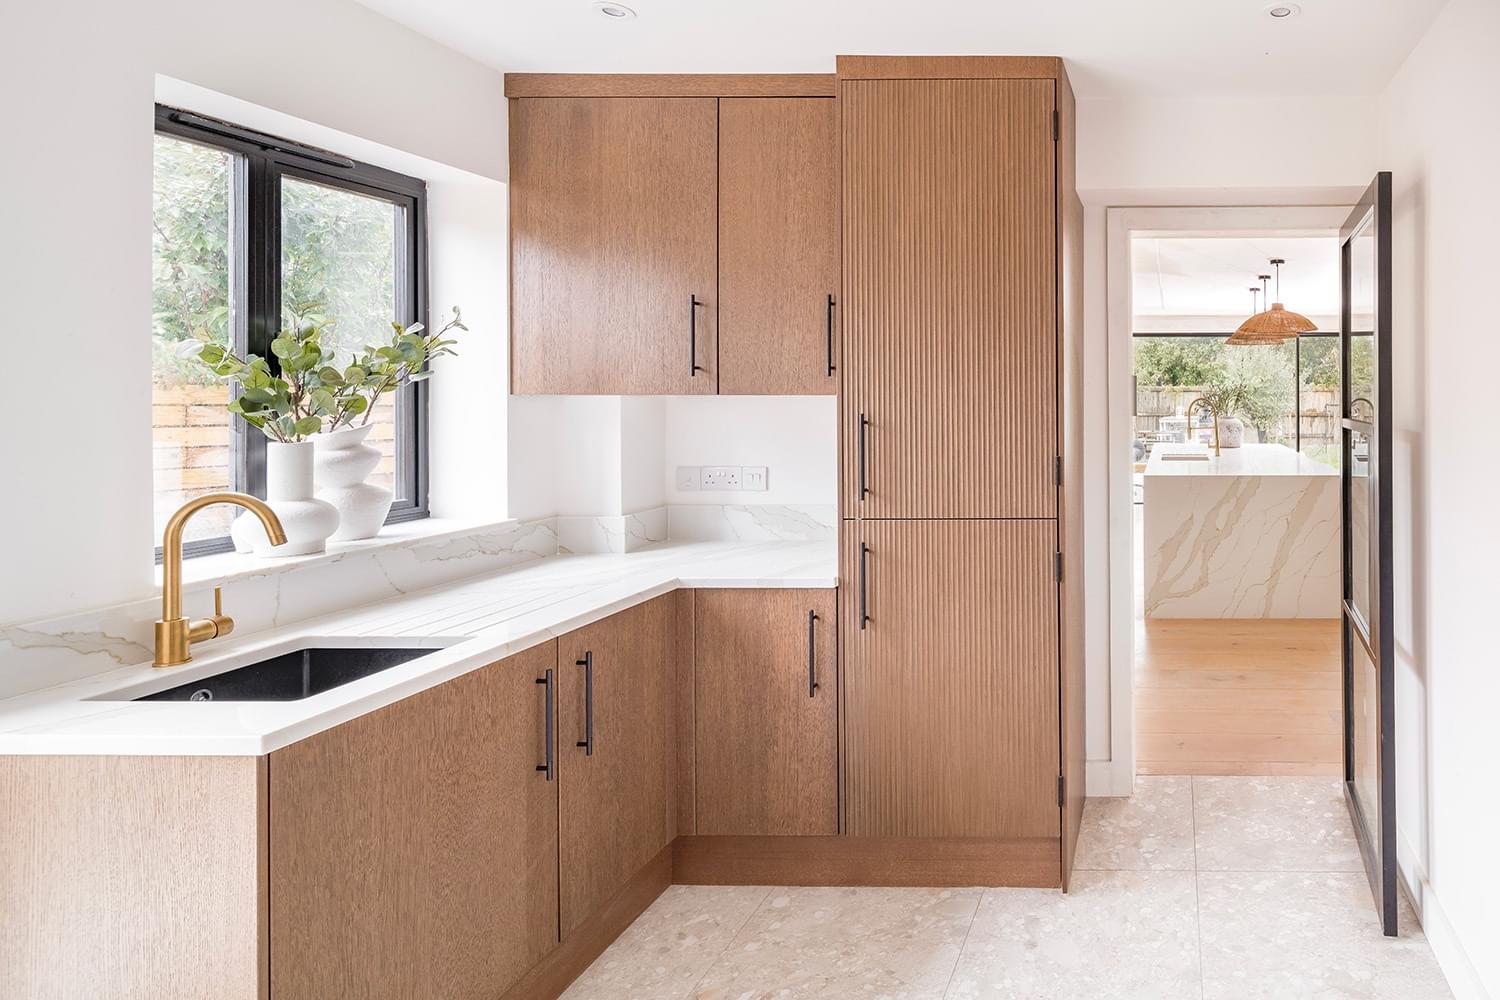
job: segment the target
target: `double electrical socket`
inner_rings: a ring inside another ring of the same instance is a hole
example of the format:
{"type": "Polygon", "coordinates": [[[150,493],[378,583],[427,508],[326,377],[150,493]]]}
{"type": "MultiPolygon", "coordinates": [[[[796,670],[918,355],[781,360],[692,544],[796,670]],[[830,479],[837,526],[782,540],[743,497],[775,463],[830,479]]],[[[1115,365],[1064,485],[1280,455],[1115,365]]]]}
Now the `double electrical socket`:
{"type": "Polygon", "coordinates": [[[676,468],[675,484],[677,491],[766,491],[768,487],[768,468],[761,466],[680,466],[676,468]]]}

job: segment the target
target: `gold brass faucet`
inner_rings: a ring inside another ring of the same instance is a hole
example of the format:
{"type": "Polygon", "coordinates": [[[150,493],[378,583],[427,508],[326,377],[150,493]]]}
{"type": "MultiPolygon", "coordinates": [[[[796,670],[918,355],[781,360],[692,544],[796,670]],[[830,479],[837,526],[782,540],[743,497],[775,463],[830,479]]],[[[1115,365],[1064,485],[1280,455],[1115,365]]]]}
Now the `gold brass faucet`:
{"type": "Polygon", "coordinates": [[[1216,457],[1220,457],[1219,420],[1219,414],[1211,402],[1207,398],[1201,397],[1192,402],[1188,407],[1186,416],[1188,435],[1190,442],[1192,437],[1192,420],[1195,409],[1201,405],[1208,411],[1212,419],[1214,453],[1216,457]]]}
{"type": "Polygon", "coordinates": [[[273,546],[284,544],[286,539],[283,527],[274,511],[263,501],[247,494],[226,491],[208,493],[188,501],[173,514],[166,524],[163,540],[163,616],[155,625],[155,667],[166,667],[184,664],[191,660],[190,648],[193,643],[227,635],[233,630],[234,620],[222,613],[220,588],[215,588],[215,610],[212,618],[191,620],[181,616],[181,589],[183,533],[187,522],[197,511],[214,504],[227,503],[244,507],[259,518],[273,546]]]}

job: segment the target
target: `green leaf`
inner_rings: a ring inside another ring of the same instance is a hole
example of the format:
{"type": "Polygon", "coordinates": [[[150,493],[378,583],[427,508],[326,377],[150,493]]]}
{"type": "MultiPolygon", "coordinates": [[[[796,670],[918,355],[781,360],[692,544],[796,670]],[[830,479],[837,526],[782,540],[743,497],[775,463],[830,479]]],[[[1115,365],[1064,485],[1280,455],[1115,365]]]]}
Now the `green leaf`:
{"type": "Polygon", "coordinates": [[[316,416],[307,416],[295,421],[292,426],[294,434],[299,437],[303,437],[315,433],[321,428],[322,422],[320,418],[316,416]]]}
{"type": "Polygon", "coordinates": [[[349,399],[345,405],[348,412],[352,415],[357,415],[363,413],[368,408],[369,402],[367,398],[363,396],[354,396],[349,399]]]}
{"type": "Polygon", "coordinates": [[[296,340],[284,335],[274,339],[271,344],[271,350],[278,358],[285,359],[292,356],[297,352],[298,346],[296,340]]]}

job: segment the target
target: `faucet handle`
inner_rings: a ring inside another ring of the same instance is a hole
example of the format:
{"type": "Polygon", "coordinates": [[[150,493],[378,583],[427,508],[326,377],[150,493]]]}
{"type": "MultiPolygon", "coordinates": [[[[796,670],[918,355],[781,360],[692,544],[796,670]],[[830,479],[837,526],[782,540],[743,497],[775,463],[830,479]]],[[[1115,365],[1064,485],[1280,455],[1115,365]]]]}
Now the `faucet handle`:
{"type": "Polygon", "coordinates": [[[234,625],[233,618],[223,614],[222,607],[222,587],[216,586],[214,590],[214,613],[211,619],[215,627],[214,637],[221,637],[229,635],[233,631],[234,625]]]}

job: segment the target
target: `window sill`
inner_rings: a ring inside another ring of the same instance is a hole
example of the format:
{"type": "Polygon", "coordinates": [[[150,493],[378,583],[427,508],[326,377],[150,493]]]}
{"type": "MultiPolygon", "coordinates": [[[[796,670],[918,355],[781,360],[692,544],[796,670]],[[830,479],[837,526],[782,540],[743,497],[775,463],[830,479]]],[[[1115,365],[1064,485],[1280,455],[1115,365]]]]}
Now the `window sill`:
{"type": "MultiPolygon", "coordinates": [[[[351,555],[393,550],[494,529],[518,523],[514,519],[494,520],[470,520],[424,518],[387,524],[376,537],[364,540],[328,543],[326,552],[301,556],[261,557],[251,554],[232,552],[203,556],[183,561],[183,583],[187,586],[209,582],[220,583],[243,578],[273,576],[316,565],[336,562],[351,555]]],[[[156,565],[155,580],[159,588],[162,581],[162,566],[156,565]]]]}

